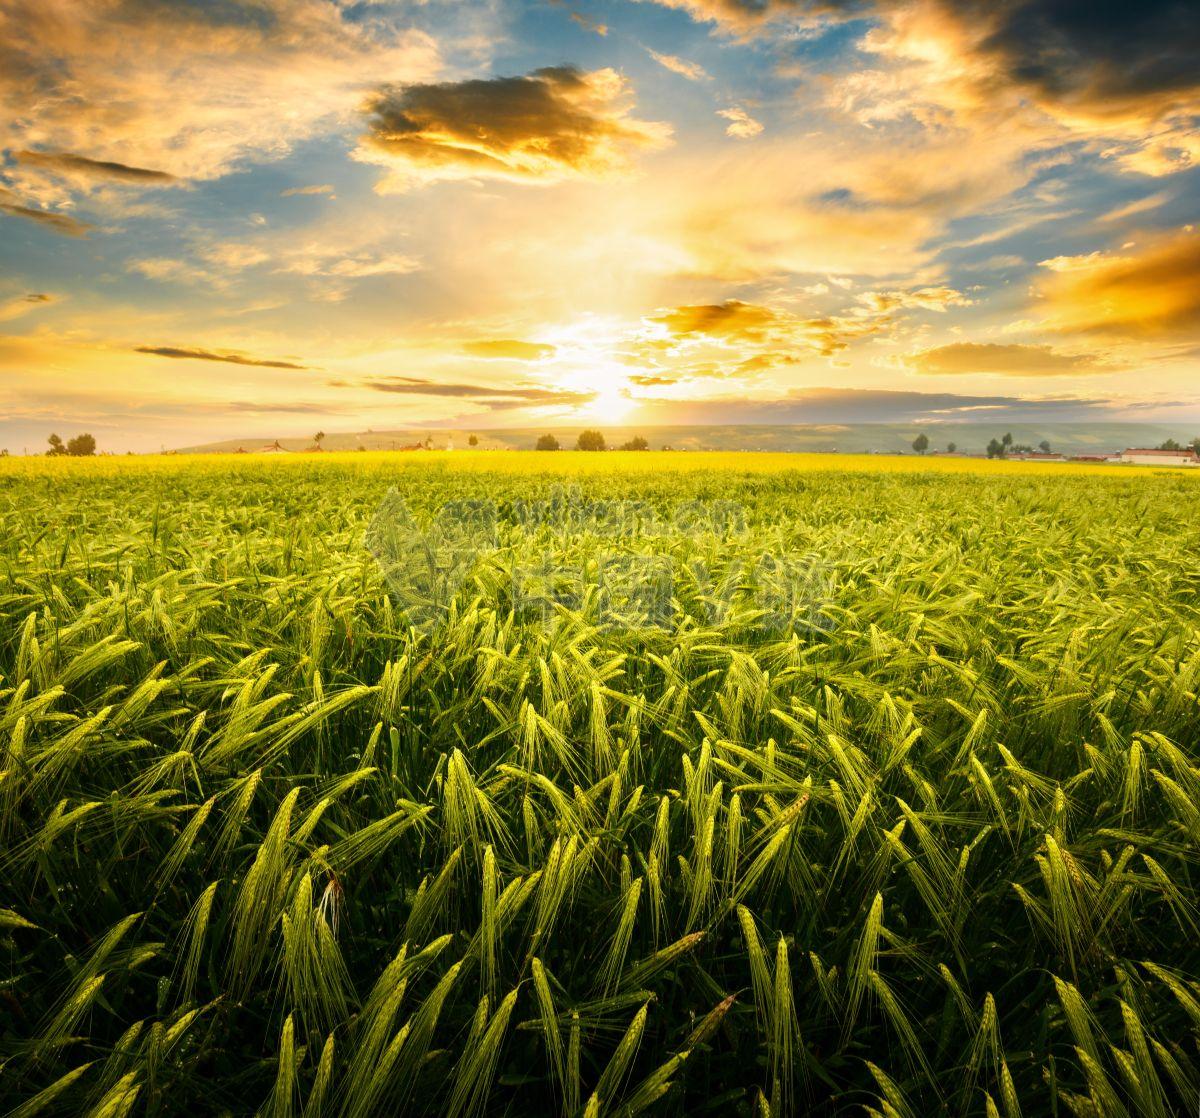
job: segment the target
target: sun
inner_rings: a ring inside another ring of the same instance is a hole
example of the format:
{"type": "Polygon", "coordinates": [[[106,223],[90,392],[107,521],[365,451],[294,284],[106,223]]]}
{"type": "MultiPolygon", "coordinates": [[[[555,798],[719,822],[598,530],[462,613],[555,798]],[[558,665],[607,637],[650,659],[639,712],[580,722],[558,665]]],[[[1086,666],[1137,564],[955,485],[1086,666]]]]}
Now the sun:
{"type": "Polygon", "coordinates": [[[596,389],[597,393],[594,399],[581,410],[581,414],[603,422],[616,423],[625,418],[634,406],[634,402],[620,386],[607,384],[596,389]]]}

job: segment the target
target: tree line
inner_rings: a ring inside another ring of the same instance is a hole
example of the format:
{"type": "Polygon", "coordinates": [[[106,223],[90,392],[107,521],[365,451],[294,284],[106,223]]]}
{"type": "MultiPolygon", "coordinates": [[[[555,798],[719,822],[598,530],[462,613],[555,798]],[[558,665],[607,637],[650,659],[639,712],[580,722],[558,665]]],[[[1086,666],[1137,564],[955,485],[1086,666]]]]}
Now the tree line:
{"type": "MultiPolygon", "coordinates": [[[[577,438],[574,449],[582,451],[604,451],[608,449],[605,437],[600,431],[590,429],[581,432],[577,438]]],[[[563,449],[556,437],[551,433],[545,433],[536,440],[535,449],[541,451],[555,451],[563,449]]],[[[625,451],[645,451],[649,449],[648,441],[643,437],[638,435],[616,448],[625,451]]]]}
{"type": "Polygon", "coordinates": [[[48,441],[50,449],[45,452],[47,456],[74,456],[78,457],[91,456],[96,454],[97,445],[94,436],[88,433],[83,433],[70,438],[65,444],[60,436],[56,433],[50,435],[48,441]]]}

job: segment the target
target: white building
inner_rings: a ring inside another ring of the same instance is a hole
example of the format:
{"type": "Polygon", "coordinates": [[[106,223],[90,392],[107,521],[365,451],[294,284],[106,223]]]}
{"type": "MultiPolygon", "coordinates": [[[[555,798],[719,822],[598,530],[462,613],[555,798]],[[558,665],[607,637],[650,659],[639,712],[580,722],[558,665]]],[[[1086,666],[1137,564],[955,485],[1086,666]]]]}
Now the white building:
{"type": "Polygon", "coordinates": [[[1120,462],[1130,464],[1165,466],[1200,466],[1200,459],[1192,447],[1179,450],[1169,450],[1138,448],[1129,448],[1121,453],[1120,462]]]}

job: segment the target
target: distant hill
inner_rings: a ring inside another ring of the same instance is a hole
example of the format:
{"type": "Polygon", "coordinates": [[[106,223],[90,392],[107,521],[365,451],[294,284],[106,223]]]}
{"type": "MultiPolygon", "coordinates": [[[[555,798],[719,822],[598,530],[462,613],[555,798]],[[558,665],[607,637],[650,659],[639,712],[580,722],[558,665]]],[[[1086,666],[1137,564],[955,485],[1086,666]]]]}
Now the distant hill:
{"type": "MultiPolygon", "coordinates": [[[[974,422],[933,424],[781,425],[660,426],[593,425],[602,430],[611,448],[639,434],[646,438],[652,449],[740,451],[882,453],[911,452],[911,443],[920,432],[929,435],[931,451],[944,451],[949,442],[956,442],[959,452],[983,453],[989,440],[1011,432],[1015,443],[1035,446],[1046,439],[1056,452],[1091,453],[1121,450],[1129,446],[1155,446],[1170,438],[1191,440],[1198,433],[1167,424],[1127,423],[998,424],[974,422]]],[[[571,448],[583,426],[565,426],[547,428],[469,429],[439,430],[424,428],[328,434],[322,443],[325,450],[396,450],[431,439],[434,448],[468,449],[469,436],[476,435],[479,450],[532,449],[538,437],[550,430],[564,448],[571,448]]],[[[254,452],[277,441],[271,436],[258,436],[180,448],[179,453],[207,453],[254,452]]],[[[280,447],[296,452],[312,446],[312,438],[279,438],[280,447]]]]}

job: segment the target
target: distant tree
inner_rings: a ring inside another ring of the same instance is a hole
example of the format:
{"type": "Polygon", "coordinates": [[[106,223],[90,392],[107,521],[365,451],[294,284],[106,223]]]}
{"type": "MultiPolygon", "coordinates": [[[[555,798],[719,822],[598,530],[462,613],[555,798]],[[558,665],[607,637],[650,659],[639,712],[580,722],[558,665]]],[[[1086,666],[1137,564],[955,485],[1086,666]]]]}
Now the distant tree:
{"type": "Polygon", "coordinates": [[[1194,452],[1198,455],[1200,455],[1200,437],[1196,437],[1192,442],[1192,448],[1194,452]]]}
{"type": "Polygon", "coordinates": [[[649,449],[648,441],[643,437],[638,435],[621,445],[620,449],[624,451],[645,451],[649,449]]]}
{"type": "Polygon", "coordinates": [[[326,436],[324,430],[319,430],[314,436],[314,440],[315,444],[319,447],[326,436]]]}
{"type": "Polygon", "coordinates": [[[67,454],[67,449],[61,438],[58,434],[53,434],[48,439],[50,449],[46,452],[47,456],[62,456],[67,454]]]}
{"type": "Polygon", "coordinates": [[[1159,446],[1157,449],[1169,451],[1179,451],[1185,449],[1179,442],[1172,438],[1169,438],[1159,446]]]}
{"type": "Polygon", "coordinates": [[[602,432],[588,429],[580,433],[577,440],[576,449],[582,451],[606,451],[606,442],[602,432]]]}
{"type": "Polygon", "coordinates": [[[91,434],[83,433],[70,439],[66,446],[67,454],[73,456],[94,456],[96,452],[96,440],[91,434]]]}
{"type": "Polygon", "coordinates": [[[426,450],[431,450],[433,445],[431,436],[427,436],[423,444],[426,450]]]}
{"type": "Polygon", "coordinates": [[[927,450],[929,446],[929,440],[927,435],[923,433],[917,436],[912,442],[912,446],[915,451],[920,454],[924,454],[927,450]]]}
{"type": "Polygon", "coordinates": [[[992,438],[987,445],[987,457],[990,458],[1004,457],[1006,452],[1006,445],[999,440],[992,438]]]}
{"type": "Polygon", "coordinates": [[[947,451],[952,454],[957,451],[957,444],[952,441],[947,444],[947,451]]]}
{"type": "Polygon", "coordinates": [[[1038,445],[1040,450],[1044,453],[1048,454],[1052,453],[1051,443],[1047,440],[1042,440],[1038,445]]]}
{"type": "Polygon", "coordinates": [[[537,451],[556,451],[560,449],[560,444],[554,435],[549,432],[538,437],[535,447],[537,451]]]}
{"type": "Polygon", "coordinates": [[[1013,438],[1011,433],[1005,433],[1001,440],[1001,443],[1003,447],[1007,448],[1011,446],[1013,442],[1013,438]]]}
{"type": "Polygon", "coordinates": [[[472,447],[476,447],[479,441],[477,436],[475,434],[471,434],[468,440],[468,444],[472,447]]]}

